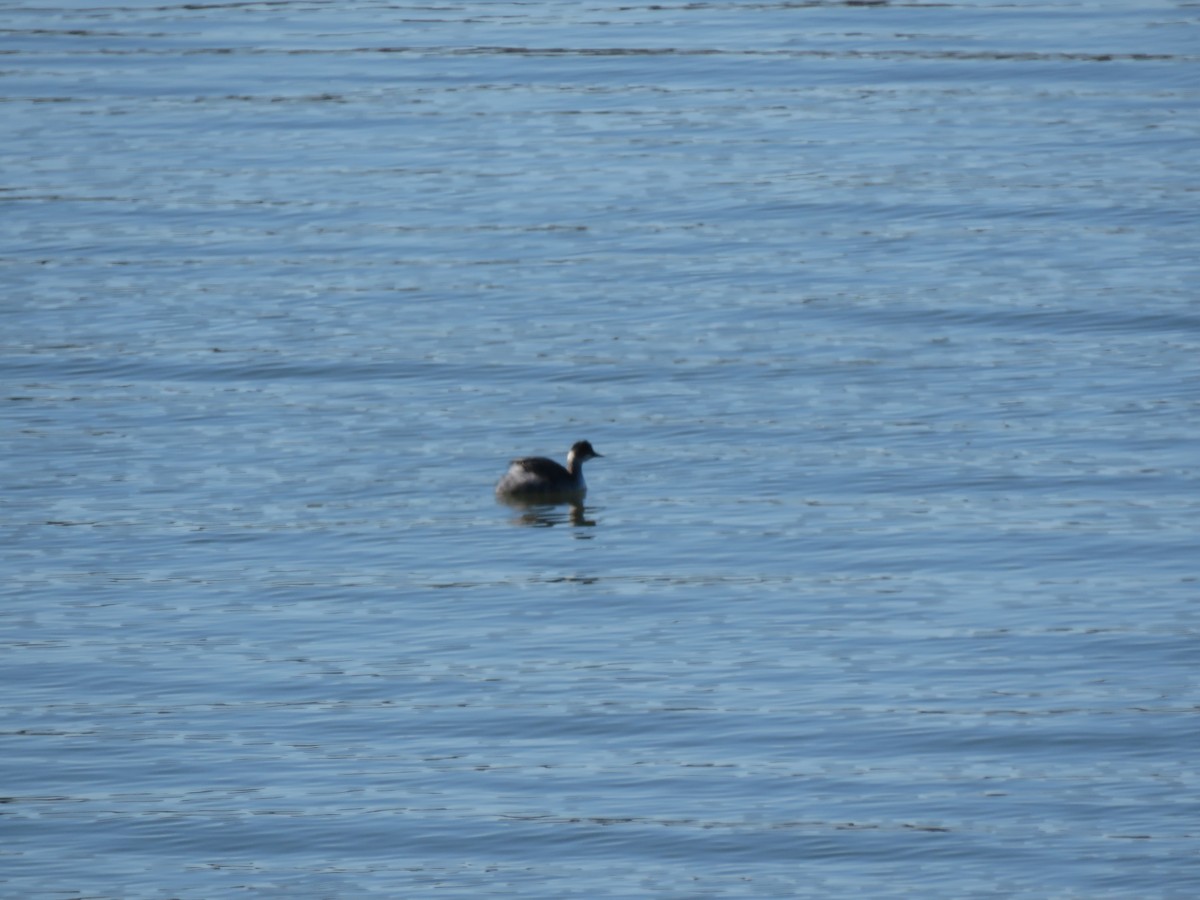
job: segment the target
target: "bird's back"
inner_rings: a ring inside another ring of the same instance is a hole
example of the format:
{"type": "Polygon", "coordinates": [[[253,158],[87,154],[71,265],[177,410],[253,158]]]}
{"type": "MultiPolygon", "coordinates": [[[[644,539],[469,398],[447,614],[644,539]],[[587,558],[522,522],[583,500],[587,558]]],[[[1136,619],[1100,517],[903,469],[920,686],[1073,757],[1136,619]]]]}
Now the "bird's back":
{"type": "Polygon", "coordinates": [[[579,488],[578,480],[564,467],[556,461],[543,457],[524,457],[512,460],[508,471],[496,486],[496,492],[500,494],[528,494],[533,493],[575,490],[579,488]]]}

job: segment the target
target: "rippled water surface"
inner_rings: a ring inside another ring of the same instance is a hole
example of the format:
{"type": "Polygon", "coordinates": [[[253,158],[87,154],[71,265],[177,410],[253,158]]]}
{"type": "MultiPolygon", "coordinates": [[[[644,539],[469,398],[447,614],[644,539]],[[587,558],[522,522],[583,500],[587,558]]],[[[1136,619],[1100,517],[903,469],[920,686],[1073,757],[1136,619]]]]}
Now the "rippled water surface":
{"type": "Polygon", "coordinates": [[[0,200],[1,554],[0,895],[25,898],[398,897],[1194,897],[1200,890],[1200,679],[1197,457],[1200,405],[1198,7],[1184,2],[875,3],[275,2],[55,6],[16,1],[0,9],[0,200]],[[556,456],[583,437],[596,445],[585,506],[499,506],[491,489],[512,455],[556,456]]]}

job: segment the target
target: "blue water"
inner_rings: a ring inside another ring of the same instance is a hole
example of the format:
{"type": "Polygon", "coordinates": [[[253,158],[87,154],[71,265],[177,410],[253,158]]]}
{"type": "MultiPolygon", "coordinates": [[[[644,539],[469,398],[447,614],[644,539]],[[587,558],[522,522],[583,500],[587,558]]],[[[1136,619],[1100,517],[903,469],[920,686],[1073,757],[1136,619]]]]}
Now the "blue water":
{"type": "Polygon", "coordinates": [[[0,13],[0,410],[0,641],[0,896],[17,898],[406,897],[1194,897],[1200,890],[1200,539],[1200,314],[1197,7],[1165,2],[979,4],[697,3],[615,5],[554,2],[388,5],[348,2],[8,5],[0,13]],[[516,509],[495,503],[491,487],[514,455],[563,456],[579,438],[595,443],[587,505],[516,509]]]}

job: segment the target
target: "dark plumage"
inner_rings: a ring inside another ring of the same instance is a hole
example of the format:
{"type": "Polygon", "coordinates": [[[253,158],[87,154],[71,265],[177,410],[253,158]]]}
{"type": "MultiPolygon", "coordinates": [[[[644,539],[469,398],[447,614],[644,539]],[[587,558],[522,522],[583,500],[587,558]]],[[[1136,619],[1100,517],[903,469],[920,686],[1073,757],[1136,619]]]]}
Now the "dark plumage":
{"type": "Polygon", "coordinates": [[[509,469],[496,486],[496,494],[503,498],[541,500],[547,501],[581,499],[588,491],[583,477],[582,468],[585,461],[600,456],[588,441],[579,441],[572,446],[568,454],[566,467],[546,457],[525,457],[512,460],[509,469]]]}

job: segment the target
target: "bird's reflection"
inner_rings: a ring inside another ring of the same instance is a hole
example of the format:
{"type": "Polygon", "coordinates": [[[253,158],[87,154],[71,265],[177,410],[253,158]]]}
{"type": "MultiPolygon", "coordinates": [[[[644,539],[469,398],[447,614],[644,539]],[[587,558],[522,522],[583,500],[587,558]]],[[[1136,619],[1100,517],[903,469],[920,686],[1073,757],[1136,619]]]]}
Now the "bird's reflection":
{"type": "Polygon", "coordinates": [[[512,520],[513,524],[530,527],[551,527],[557,525],[570,525],[574,527],[595,527],[596,521],[588,516],[589,510],[581,503],[577,501],[545,502],[534,502],[509,498],[498,498],[498,502],[508,507],[517,513],[512,520]]]}

